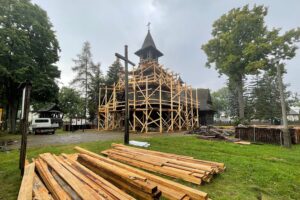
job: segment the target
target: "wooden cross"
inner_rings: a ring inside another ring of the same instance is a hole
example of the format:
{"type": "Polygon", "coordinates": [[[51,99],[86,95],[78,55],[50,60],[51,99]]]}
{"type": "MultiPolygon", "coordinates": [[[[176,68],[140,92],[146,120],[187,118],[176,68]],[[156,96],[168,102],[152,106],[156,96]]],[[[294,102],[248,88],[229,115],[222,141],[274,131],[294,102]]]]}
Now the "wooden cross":
{"type": "Polygon", "coordinates": [[[150,27],[151,23],[149,21],[148,24],[145,26],[148,26],[148,31],[150,31],[150,27]]]}
{"type": "Polygon", "coordinates": [[[123,124],[125,124],[124,141],[125,144],[129,144],[129,117],[128,100],[128,64],[130,64],[134,66],[135,64],[128,59],[128,47],[129,46],[125,45],[125,56],[119,55],[121,54],[115,53],[115,55],[116,57],[125,61],[125,121],[124,119],[125,123],[123,124]]]}

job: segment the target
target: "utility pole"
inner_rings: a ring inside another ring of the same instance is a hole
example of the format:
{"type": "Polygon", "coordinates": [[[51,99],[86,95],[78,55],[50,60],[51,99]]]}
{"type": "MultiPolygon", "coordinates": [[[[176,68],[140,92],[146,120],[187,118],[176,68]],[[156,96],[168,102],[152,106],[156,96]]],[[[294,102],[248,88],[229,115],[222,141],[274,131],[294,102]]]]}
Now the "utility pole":
{"type": "Polygon", "coordinates": [[[19,167],[21,171],[21,175],[23,176],[24,172],[25,161],[26,157],[27,139],[28,123],[28,117],[30,106],[30,98],[31,88],[32,86],[30,81],[26,80],[26,81],[20,84],[19,89],[22,90],[22,104],[21,121],[21,125],[20,127],[22,136],[21,141],[21,145],[19,163],[19,167]]]}
{"type": "Polygon", "coordinates": [[[121,54],[115,53],[115,55],[116,57],[125,61],[125,116],[124,123],[125,127],[124,136],[124,144],[129,144],[129,112],[128,95],[128,63],[132,65],[133,66],[135,66],[135,64],[128,59],[128,47],[129,46],[125,45],[125,56],[119,55],[121,54]]]}

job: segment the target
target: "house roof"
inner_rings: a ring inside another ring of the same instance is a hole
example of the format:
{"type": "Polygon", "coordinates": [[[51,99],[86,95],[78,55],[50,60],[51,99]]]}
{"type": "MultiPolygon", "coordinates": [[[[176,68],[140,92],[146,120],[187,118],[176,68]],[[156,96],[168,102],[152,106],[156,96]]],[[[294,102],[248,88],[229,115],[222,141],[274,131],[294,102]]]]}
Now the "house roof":
{"type": "Polygon", "coordinates": [[[288,113],[288,115],[299,115],[299,113],[292,109],[290,109],[288,113]]]}
{"type": "Polygon", "coordinates": [[[38,110],[37,112],[62,112],[62,111],[58,106],[57,104],[52,104],[48,105],[38,110]]]}
{"type": "Polygon", "coordinates": [[[163,56],[163,53],[162,53],[157,49],[153,39],[149,30],[148,31],[148,32],[145,39],[141,49],[135,52],[135,54],[139,56],[144,53],[144,52],[149,50],[152,49],[158,57],[163,56]]]}
{"type": "Polygon", "coordinates": [[[212,107],[212,99],[210,94],[210,90],[209,89],[197,88],[197,89],[193,89],[193,94],[194,100],[196,97],[196,90],[197,90],[197,94],[198,98],[199,106],[200,111],[214,111],[212,107]]]}

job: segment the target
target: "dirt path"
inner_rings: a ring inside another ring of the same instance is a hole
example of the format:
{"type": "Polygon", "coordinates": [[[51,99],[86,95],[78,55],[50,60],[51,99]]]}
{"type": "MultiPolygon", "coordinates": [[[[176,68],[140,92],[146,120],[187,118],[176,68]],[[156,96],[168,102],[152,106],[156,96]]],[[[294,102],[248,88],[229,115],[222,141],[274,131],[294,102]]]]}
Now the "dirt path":
{"type": "MultiPolygon", "coordinates": [[[[123,140],[124,134],[123,136],[123,132],[119,132],[103,131],[99,132],[95,131],[88,131],[84,132],[79,131],[72,133],[68,133],[49,135],[28,135],[28,147],[48,146],[53,145],[61,145],[74,144],[88,142],[100,141],[119,140],[123,140]]],[[[139,139],[153,137],[171,137],[182,136],[185,134],[182,132],[180,133],[165,133],[161,134],[157,133],[145,134],[146,133],[140,134],[130,134],[130,139],[139,139]]],[[[8,149],[16,149],[20,147],[20,138],[13,143],[13,144],[8,146],[8,149]]]]}

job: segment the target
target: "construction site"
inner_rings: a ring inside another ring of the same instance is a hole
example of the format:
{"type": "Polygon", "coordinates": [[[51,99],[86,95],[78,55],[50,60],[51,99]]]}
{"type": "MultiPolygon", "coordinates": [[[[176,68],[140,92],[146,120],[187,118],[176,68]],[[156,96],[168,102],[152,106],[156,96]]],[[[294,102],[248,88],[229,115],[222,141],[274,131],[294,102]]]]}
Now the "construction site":
{"type": "MultiPolygon", "coordinates": [[[[128,95],[129,123],[130,131],[135,132],[169,132],[185,130],[190,130],[206,124],[213,120],[213,111],[211,107],[211,98],[208,89],[193,88],[182,81],[178,73],[173,72],[159,63],[158,58],[164,55],[156,47],[149,30],[141,49],[135,53],[140,59],[138,66],[133,68],[129,73],[128,82],[128,95]]],[[[98,130],[120,130],[124,128],[125,98],[125,88],[124,73],[120,73],[120,77],[118,82],[111,86],[105,86],[100,88],[99,95],[98,126],[98,130]]]]}

